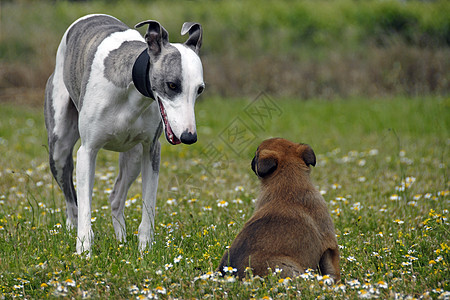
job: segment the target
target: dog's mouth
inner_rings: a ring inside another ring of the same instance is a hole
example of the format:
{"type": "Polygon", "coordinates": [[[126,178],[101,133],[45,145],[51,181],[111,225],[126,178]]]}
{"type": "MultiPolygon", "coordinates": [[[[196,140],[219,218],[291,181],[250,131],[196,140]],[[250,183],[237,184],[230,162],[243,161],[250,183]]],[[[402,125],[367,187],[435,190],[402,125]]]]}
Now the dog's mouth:
{"type": "Polygon", "coordinates": [[[161,115],[164,125],[165,131],[165,135],[168,142],[173,145],[176,145],[181,143],[181,140],[175,136],[169,123],[168,120],[167,114],[161,100],[160,100],[158,96],[157,99],[159,106],[161,115]]]}

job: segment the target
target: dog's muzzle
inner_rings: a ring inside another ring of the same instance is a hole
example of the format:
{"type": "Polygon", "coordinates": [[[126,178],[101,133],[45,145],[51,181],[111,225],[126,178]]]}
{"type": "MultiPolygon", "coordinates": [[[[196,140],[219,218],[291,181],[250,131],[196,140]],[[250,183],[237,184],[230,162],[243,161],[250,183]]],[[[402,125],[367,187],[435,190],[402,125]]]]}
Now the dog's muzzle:
{"type": "Polygon", "coordinates": [[[196,142],[197,140],[197,135],[196,131],[195,133],[188,132],[187,130],[183,132],[180,138],[181,142],[185,144],[192,144],[196,142]]]}
{"type": "Polygon", "coordinates": [[[187,129],[183,132],[179,138],[175,135],[170,125],[164,105],[163,105],[161,100],[160,100],[158,96],[157,99],[159,106],[162,120],[164,124],[166,138],[169,143],[173,145],[176,145],[181,143],[188,144],[192,144],[196,142],[197,140],[197,134],[196,132],[192,133],[187,130],[189,129],[187,129]]]}

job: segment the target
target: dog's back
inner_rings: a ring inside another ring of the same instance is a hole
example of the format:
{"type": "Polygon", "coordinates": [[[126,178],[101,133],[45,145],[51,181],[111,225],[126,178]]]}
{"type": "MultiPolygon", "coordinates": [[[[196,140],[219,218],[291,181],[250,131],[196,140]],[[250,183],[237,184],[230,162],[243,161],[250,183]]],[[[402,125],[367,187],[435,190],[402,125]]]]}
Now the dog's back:
{"type": "MultiPolygon", "coordinates": [[[[94,59],[96,55],[102,55],[101,51],[107,53],[112,49],[116,48],[125,41],[131,42],[135,43],[138,47],[129,47],[128,51],[132,50],[130,56],[135,57],[139,51],[145,49],[146,45],[143,39],[137,31],[131,29],[121,21],[111,16],[105,15],[88,15],[77,20],[67,30],[61,43],[65,50],[57,60],[64,61],[63,77],[65,85],[73,101],[81,103],[76,103],[76,107],[81,107],[83,96],[83,90],[91,76],[92,69],[97,67],[94,63],[94,59]],[[105,42],[106,38],[115,33],[122,33],[122,36],[115,39],[110,39],[104,46],[105,49],[99,49],[100,45],[105,42]]],[[[127,70],[113,70],[120,73],[131,70],[133,59],[125,60],[122,55],[120,61],[114,62],[118,67],[125,61],[129,61],[130,65],[127,70]]],[[[112,73],[108,72],[104,72],[103,76],[114,78],[112,73]]],[[[131,81],[131,72],[127,81],[131,81]]],[[[118,84],[113,80],[109,80],[112,82],[118,84]]]]}
{"type": "Polygon", "coordinates": [[[309,165],[315,165],[315,154],[309,146],[296,144],[280,139],[272,139],[261,144],[252,163],[252,168],[262,181],[262,189],[256,205],[255,213],[245,225],[223,257],[218,270],[222,271],[224,266],[231,266],[237,269],[237,275],[241,278],[245,276],[245,267],[250,267],[254,275],[267,276],[269,266],[274,271],[277,267],[282,269],[282,277],[294,277],[302,273],[308,268],[315,269],[319,268],[323,273],[332,275],[335,279],[339,280],[339,253],[332,220],[328,212],[325,201],[309,180],[309,165]]]}

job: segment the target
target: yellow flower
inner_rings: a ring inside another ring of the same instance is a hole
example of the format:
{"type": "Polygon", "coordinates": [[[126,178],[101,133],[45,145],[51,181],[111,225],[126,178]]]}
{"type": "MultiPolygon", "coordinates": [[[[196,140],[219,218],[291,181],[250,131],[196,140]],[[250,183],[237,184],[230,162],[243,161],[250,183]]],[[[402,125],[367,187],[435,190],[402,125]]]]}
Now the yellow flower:
{"type": "Polygon", "coordinates": [[[220,200],[220,202],[219,200],[217,206],[220,207],[226,207],[228,206],[228,202],[224,200],[220,200]]]}
{"type": "Polygon", "coordinates": [[[155,288],[155,291],[158,293],[162,294],[166,294],[166,289],[163,287],[159,286],[155,288]]]}
{"type": "Polygon", "coordinates": [[[390,200],[394,201],[399,200],[400,200],[401,197],[397,194],[394,194],[390,196],[390,200]]]}
{"type": "Polygon", "coordinates": [[[381,280],[382,281],[378,281],[377,284],[379,288],[383,288],[386,289],[388,288],[388,284],[385,282],[381,280]]]}
{"type": "Polygon", "coordinates": [[[75,281],[69,278],[70,279],[66,279],[65,281],[66,285],[71,286],[75,286],[75,281]]]}
{"type": "Polygon", "coordinates": [[[229,273],[237,272],[237,269],[232,267],[224,266],[223,269],[224,272],[231,272],[229,273]]]}
{"type": "Polygon", "coordinates": [[[441,191],[437,194],[441,196],[445,196],[449,195],[450,191],[448,190],[443,190],[445,191],[441,191]]]}

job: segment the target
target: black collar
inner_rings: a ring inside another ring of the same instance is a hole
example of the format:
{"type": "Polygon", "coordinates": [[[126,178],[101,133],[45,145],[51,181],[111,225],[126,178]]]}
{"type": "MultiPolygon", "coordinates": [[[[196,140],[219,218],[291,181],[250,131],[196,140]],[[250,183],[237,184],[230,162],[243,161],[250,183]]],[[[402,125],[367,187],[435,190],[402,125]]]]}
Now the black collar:
{"type": "Polygon", "coordinates": [[[150,59],[146,48],[139,56],[136,60],[133,66],[132,73],[132,79],[135,86],[140,93],[145,96],[150,98],[155,99],[151,88],[151,84],[149,79],[150,59]]]}

